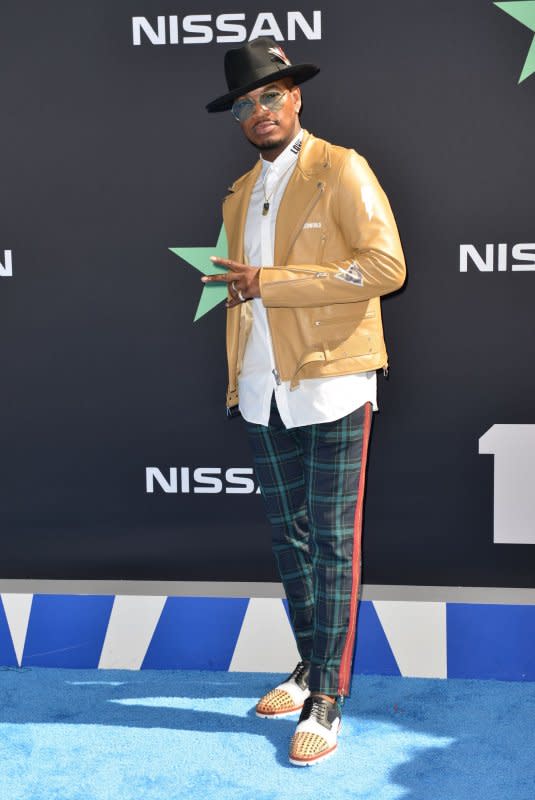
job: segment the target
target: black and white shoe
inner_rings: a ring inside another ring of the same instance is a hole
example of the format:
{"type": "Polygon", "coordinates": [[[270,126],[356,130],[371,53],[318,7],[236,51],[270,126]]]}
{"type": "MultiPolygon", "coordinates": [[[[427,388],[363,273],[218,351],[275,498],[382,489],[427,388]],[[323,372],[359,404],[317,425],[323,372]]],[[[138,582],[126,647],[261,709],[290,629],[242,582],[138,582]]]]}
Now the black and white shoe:
{"type": "Polygon", "coordinates": [[[263,718],[278,718],[291,715],[302,709],[305,701],[309,696],[308,679],[310,668],[309,663],[300,661],[288,678],[271,690],[259,700],[256,706],[256,715],[263,718]]]}
{"type": "Polygon", "coordinates": [[[319,695],[313,694],[305,702],[294,734],[290,744],[289,759],[292,764],[299,766],[315,765],[334,754],[337,747],[337,738],[341,725],[341,711],[337,702],[332,703],[319,695]]]}

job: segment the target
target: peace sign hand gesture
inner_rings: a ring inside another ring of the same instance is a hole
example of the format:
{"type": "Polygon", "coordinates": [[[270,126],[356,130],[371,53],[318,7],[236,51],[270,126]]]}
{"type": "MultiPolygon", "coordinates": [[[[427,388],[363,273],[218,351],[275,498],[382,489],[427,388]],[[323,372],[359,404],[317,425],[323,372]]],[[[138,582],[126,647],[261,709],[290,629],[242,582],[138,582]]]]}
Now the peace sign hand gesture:
{"type": "Polygon", "coordinates": [[[201,279],[203,283],[218,282],[224,282],[228,284],[231,296],[226,303],[226,308],[231,308],[255,297],[260,297],[259,273],[261,268],[257,267],[253,267],[230,260],[212,256],[210,260],[215,264],[221,265],[229,270],[228,272],[209,276],[205,276],[201,279]]]}

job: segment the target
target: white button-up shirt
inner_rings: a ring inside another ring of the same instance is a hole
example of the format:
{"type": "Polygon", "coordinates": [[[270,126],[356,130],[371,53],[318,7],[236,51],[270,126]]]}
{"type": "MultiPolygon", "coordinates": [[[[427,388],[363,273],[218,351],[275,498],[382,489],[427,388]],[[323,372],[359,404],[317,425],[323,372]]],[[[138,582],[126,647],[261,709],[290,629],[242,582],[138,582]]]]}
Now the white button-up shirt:
{"type": "MultiPolygon", "coordinates": [[[[376,371],[322,378],[302,379],[297,388],[290,391],[290,381],[281,382],[276,374],[274,357],[265,307],[261,298],[253,298],[252,303],[252,326],[245,350],[242,369],[239,378],[239,405],[242,416],[250,422],[268,426],[271,400],[274,391],[280,416],[286,428],[294,427],[337,420],[369,401],[377,411],[376,371]]],[[[252,266],[273,267],[276,217],[281,200],[296,163],[301,144],[302,130],[272,163],[261,158],[262,169],[251,195],[246,222],[244,244],[246,263],[252,266]],[[262,211],[265,202],[269,202],[269,212],[263,216],[262,211]]]]}

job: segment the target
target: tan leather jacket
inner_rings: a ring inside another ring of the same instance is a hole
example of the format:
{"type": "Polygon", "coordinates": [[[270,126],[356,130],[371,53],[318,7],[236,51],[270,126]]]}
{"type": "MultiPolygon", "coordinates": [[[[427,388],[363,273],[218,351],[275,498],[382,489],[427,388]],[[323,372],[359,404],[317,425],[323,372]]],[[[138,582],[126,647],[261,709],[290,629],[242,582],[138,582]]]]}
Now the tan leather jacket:
{"type": "MultiPolygon", "coordinates": [[[[387,198],[365,159],[352,150],[331,144],[304,131],[301,151],[279,207],[276,226],[274,261],[276,266],[262,268],[260,275],[261,297],[266,308],[276,365],[276,379],[290,381],[294,389],[301,379],[346,374],[386,367],[388,362],[381,321],[380,296],[399,289],[405,280],[405,262],[394,218],[387,198]]],[[[244,264],[244,231],[250,197],[261,168],[260,158],[254,168],[234,183],[223,203],[223,217],[229,245],[229,258],[244,264]]],[[[238,379],[251,320],[250,302],[229,309],[227,319],[227,351],[229,375],[227,409],[238,404],[238,379]]]]}

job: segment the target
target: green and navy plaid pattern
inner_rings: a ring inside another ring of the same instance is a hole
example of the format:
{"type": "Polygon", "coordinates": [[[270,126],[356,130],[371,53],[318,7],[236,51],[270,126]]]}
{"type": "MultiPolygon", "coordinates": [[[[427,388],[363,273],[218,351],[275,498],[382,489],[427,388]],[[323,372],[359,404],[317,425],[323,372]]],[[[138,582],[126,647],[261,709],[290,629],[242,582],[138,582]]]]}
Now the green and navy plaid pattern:
{"type": "Polygon", "coordinates": [[[273,402],[268,426],[245,422],[252,447],[256,472],[272,529],[273,550],[288,600],[291,620],[301,658],[311,662],[310,690],[333,695],[348,694],[354,645],[354,627],[356,611],[356,596],[360,574],[360,514],[356,515],[359,490],[363,493],[365,482],[360,480],[361,466],[365,459],[371,416],[371,403],[336,421],[286,429],[273,402]],[[349,673],[341,678],[341,661],[345,649],[343,670],[349,673]]]}

